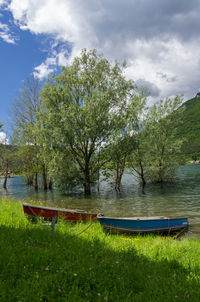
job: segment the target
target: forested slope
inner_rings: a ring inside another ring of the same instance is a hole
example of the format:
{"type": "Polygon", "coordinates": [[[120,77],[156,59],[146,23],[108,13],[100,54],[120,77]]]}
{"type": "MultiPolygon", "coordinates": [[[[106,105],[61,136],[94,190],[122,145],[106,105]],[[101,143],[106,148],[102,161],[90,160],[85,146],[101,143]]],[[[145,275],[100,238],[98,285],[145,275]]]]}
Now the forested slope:
{"type": "Polygon", "coordinates": [[[184,143],[182,149],[185,154],[191,157],[196,155],[197,157],[200,156],[200,97],[196,97],[187,101],[183,104],[184,110],[182,114],[182,121],[181,125],[178,126],[178,136],[184,138],[184,143]]]}

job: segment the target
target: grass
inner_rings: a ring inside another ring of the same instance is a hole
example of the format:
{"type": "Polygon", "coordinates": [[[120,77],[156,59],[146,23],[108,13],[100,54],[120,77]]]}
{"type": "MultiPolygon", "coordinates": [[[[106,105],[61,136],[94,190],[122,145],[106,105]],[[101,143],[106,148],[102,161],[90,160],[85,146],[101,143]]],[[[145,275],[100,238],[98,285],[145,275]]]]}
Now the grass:
{"type": "Polygon", "coordinates": [[[122,235],[114,235],[104,234],[98,222],[93,224],[86,232],[79,234],[87,225],[81,224],[74,225],[60,221],[55,228],[54,236],[52,239],[50,226],[43,226],[41,222],[32,225],[24,216],[21,203],[1,200],[0,205],[0,302],[19,301],[17,302],[52,301],[67,301],[72,302],[85,301],[132,301],[152,302],[161,301],[200,301],[200,243],[198,239],[188,239],[184,238],[180,241],[156,236],[136,237],[130,237],[122,235]]]}

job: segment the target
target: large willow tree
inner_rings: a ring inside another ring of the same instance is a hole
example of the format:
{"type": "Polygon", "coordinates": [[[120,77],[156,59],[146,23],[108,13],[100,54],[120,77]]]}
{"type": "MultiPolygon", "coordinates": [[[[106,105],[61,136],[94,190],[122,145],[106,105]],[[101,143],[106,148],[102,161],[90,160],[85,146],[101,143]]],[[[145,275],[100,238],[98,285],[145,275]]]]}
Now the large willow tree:
{"type": "Polygon", "coordinates": [[[132,81],[127,81],[123,74],[123,68],[117,63],[113,64],[100,55],[95,50],[89,51],[83,50],[80,56],[75,58],[71,64],[64,67],[59,75],[51,77],[44,87],[42,94],[42,112],[40,116],[42,123],[42,130],[44,134],[44,140],[48,137],[45,144],[47,154],[53,154],[49,159],[52,163],[52,171],[58,174],[53,177],[58,181],[62,174],[69,175],[69,179],[74,180],[74,183],[79,183],[83,185],[86,194],[91,194],[91,184],[96,180],[99,170],[104,163],[103,156],[99,159],[99,153],[103,154],[104,149],[111,136],[125,127],[126,123],[126,112],[127,104],[131,102],[139,102],[135,97],[134,85],[132,81]]]}

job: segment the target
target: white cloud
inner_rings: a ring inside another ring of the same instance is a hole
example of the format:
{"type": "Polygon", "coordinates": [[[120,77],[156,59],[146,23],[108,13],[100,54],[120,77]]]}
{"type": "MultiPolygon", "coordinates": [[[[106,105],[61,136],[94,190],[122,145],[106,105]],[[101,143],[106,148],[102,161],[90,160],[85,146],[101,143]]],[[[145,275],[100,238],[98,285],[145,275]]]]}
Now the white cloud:
{"type": "Polygon", "coordinates": [[[6,5],[7,3],[7,1],[5,0],[0,0],[0,7],[6,5]]]}
{"type": "MultiPolygon", "coordinates": [[[[10,29],[8,25],[1,22],[0,23],[0,39],[1,39],[5,42],[11,44],[15,44],[15,41],[16,39],[10,31],[10,29]]],[[[5,10],[7,9],[8,1],[6,0],[0,0],[0,10],[6,9],[5,10]]],[[[0,11],[0,19],[3,16],[0,11]]]]}
{"type": "Polygon", "coordinates": [[[9,27],[8,28],[7,24],[4,24],[0,22],[0,38],[4,40],[6,42],[11,44],[15,44],[15,39],[10,32],[9,27]]]}
{"type": "Polygon", "coordinates": [[[8,143],[8,139],[6,138],[6,134],[4,132],[0,132],[0,143],[5,144],[7,145],[8,143]]]}
{"type": "Polygon", "coordinates": [[[34,73],[33,71],[34,76],[42,80],[44,78],[48,77],[49,74],[53,72],[56,65],[56,58],[54,57],[49,57],[45,60],[46,61],[42,63],[38,66],[34,68],[34,73]]]}
{"type": "Polygon", "coordinates": [[[15,21],[22,30],[28,30],[35,34],[47,34],[54,42],[45,62],[36,67],[34,72],[39,78],[46,77],[58,65],[64,65],[76,55],[80,53],[82,48],[95,48],[110,59],[127,60],[128,66],[126,73],[128,77],[137,81],[141,80],[154,88],[154,97],[159,90],[161,96],[170,96],[184,93],[186,98],[193,97],[200,85],[199,81],[200,75],[200,37],[199,33],[200,23],[200,2],[193,0],[172,1],[164,0],[139,0],[117,0],[113,1],[101,0],[67,0],[11,0],[9,7],[15,21]],[[69,57],[67,42],[71,44],[72,50],[69,57]],[[62,43],[62,48],[56,50],[55,44],[62,43]]]}
{"type": "Polygon", "coordinates": [[[149,82],[153,83],[156,87],[160,88],[160,97],[169,96],[173,96],[177,94],[184,94],[186,99],[193,96],[192,93],[195,93],[199,86],[200,70],[200,60],[199,53],[200,37],[198,40],[188,43],[181,43],[174,39],[172,39],[166,42],[158,41],[150,41],[147,45],[146,43],[142,44],[135,43],[132,45],[133,53],[135,53],[135,60],[128,61],[128,66],[126,73],[128,78],[133,78],[136,80],[145,79],[149,82]],[[156,57],[154,55],[148,54],[148,52],[154,50],[156,57]]]}
{"type": "Polygon", "coordinates": [[[54,68],[51,68],[49,64],[48,63],[48,58],[47,60],[39,65],[40,66],[35,67],[34,71],[33,73],[35,77],[41,80],[44,78],[48,77],[48,75],[54,71],[54,68]]]}
{"type": "Polygon", "coordinates": [[[3,32],[0,31],[0,38],[4,40],[6,42],[10,44],[15,44],[15,40],[9,33],[3,32]]]}
{"type": "Polygon", "coordinates": [[[67,50],[63,50],[57,54],[57,61],[59,66],[64,66],[66,65],[68,61],[68,57],[69,55],[67,50]]]}

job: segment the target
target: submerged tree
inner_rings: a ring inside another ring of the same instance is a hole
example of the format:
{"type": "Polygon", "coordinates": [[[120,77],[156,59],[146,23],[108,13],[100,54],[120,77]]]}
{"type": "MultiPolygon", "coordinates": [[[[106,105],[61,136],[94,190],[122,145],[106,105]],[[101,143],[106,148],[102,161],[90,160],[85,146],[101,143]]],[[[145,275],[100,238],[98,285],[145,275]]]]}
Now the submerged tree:
{"type": "Polygon", "coordinates": [[[38,190],[38,177],[39,173],[42,173],[42,169],[44,164],[43,160],[40,154],[41,152],[41,146],[39,145],[37,127],[36,127],[38,119],[37,115],[41,108],[40,91],[41,93],[41,85],[40,81],[32,76],[30,76],[24,83],[23,87],[19,96],[15,101],[13,107],[13,143],[19,146],[19,150],[18,157],[22,164],[21,167],[21,173],[25,174],[27,178],[27,184],[32,185],[38,190]]]}
{"type": "Polygon", "coordinates": [[[131,100],[128,102],[126,107],[124,111],[125,112],[124,119],[124,128],[117,132],[113,134],[109,143],[106,154],[108,159],[108,163],[103,171],[103,173],[107,178],[111,179],[115,186],[115,190],[120,190],[121,183],[124,172],[128,165],[128,161],[131,153],[135,150],[136,146],[136,139],[141,119],[141,115],[146,102],[146,95],[141,91],[136,93],[135,93],[131,100]]]}
{"type": "MultiPolygon", "coordinates": [[[[45,146],[49,152],[65,152],[69,160],[70,166],[65,168],[66,174],[70,171],[76,181],[83,185],[85,193],[90,195],[91,189],[91,185],[98,177],[98,172],[104,163],[103,156],[99,161],[98,154],[104,150],[103,143],[108,142],[113,133],[125,128],[126,103],[135,97],[133,82],[126,80],[123,74],[123,68],[116,63],[113,65],[101,55],[98,55],[95,50],[89,51],[83,50],[81,56],[74,59],[71,65],[62,68],[61,75],[51,77],[44,88],[42,95],[43,105],[44,112],[40,115],[42,122],[42,127],[44,132],[48,129],[50,139],[45,146]]],[[[60,169],[64,168],[61,162],[60,169]]]]}
{"type": "Polygon", "coordinates": [[[139,179],[142,183],[143,187],[145,186],[147,179],[147,167],[149,164],[147,158],[148,160],[147,152],[148,154],[149,147],[149,143],[147,140],[146,134],[144,130],[139,130],[134,136],[134,150],[128,154],[128,165],[130,169],[130,172],[139,179]]]}
{"type": "MultiPolygon", "coordinates": [[[[0,143],[0,164],[1,176],[3,176],[4,177],[3,186],[4,189],[7,189],[7,180],[9,175],[10,161],[11,161],[10,150],[8,149],[8,145],[6,137],[7,136],[3,137],[2,136],[0,143]]],[[[2,124],[0,124],[0,129],[2,128],[2,124]]]]}
{"type": "Polygon", "coordinates": [[[123,134],[123,135],[116,137],[115,140],[110,141],[106,151],[105,157],[108,159],[106,164],[102,172],[105,178],[111,181],[115,188],[115,190],[119,191],[120,189],[122,178],[126,165],[127,162],[127,158],[129,154],[132,150],[134,146],[130,136],[123,134]]]}
{"type": "Polygon", "coordinates": [[[143,126],[138,133],[136,138],[136,147],[130,158],[130,164],[133,170],[138,174],[142,181],[143,185],[148,181],[157,182],[161,182],[172,179],[176,168],[180,161],[179,157],[183,141],[176,137],[177,129],[181,122],[181,115],[182,109],[180,106],[182,102],[182,98],[178,96],[174,98],[167,98],[166,100],[162,100],[152,106],[149,110],[143,122],[143,126]]]}

